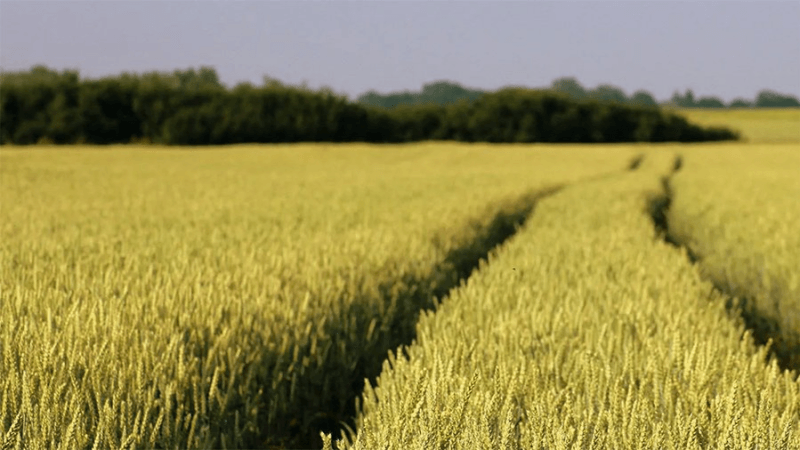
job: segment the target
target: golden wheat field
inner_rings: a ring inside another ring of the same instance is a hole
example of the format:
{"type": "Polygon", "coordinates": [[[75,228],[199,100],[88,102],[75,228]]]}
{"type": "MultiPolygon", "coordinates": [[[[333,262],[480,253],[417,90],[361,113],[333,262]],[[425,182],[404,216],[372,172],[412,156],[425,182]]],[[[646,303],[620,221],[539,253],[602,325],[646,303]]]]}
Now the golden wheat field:
{"type": "Polygon", "coordinates": [[[686,112],[691,118],[739,128],[748,140],[734,144],[500,145],[429,142],[404,145],[314,144],[183,148],[148,146],[0,148],[0,445],[1,449],[372,448],[647,449],[800,448],[800,385],[797,359],[800,192],[800,136],[793,138],[798,111],[686,112]]]}
{"type": "Polygon", "coordinates": [[[740,131],[743,135],[743,140],[749,143],[800,143],[800,108],[776,108],[774,109],[684,109],[676,111],[692,122],[705,126],[725,126],[740,131]]]}

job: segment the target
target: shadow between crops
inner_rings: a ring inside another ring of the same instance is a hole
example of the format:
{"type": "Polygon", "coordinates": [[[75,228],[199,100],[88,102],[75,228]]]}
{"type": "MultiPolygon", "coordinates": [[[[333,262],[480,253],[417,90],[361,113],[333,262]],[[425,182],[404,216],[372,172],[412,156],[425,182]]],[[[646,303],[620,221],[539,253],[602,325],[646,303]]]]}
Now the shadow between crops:
{"type": "Polygon", "coordinates": [[[633,157],[630,161],[628,165],[628,169],[629,171],[633,171],[638,170],[638,169],[643,161],[645,156],[643,153],[642,153],[633,157]]]}
{"type": "MultiPolygon", "coordinates": [[[[517,233],[532,216],[539,201],[555,194],[567,186],[563,184],[528,193],[495,209],[491,221],[486,225],[471,224],[472,238],[448,251],[429,278],[392,280],[381,287],[381,296],[390,306],[390,319],[374,326],[380,337],[375,349],[363,351],[349,379],[351,395],[329,404],[328,414],[313,423],[313,427],[316,431],[313,442],[302,442],[320,449],[322,442],[318,432],[331,434],[335,440],[346,434],[354,438],[355,421],[358,410],[357,402],[362,394],[367,379],[373,386],[381,372],[389,351],[405,352],[405,348],[413,343],[416,338],[416,326],[421,313],[435,309],[438,302],[450,296],[452,291],[463,285],[489,255],[517,233]],[[398,285],[407,287],[398,293],[396,289],[398,285]]],[[[623,170],[607,172],[583,178],[571,184],[587,183],[617,176],[624,172],[637,170],[645,156],[640,153],[631,159],[623,170]]],[[[376,318],[374,312],[364,311],[362,306],[355,302],[347,313],[347,317],[358,317],[376,318]]],[[[326,333],[337,333],[335,329],[329,329],[326,333]]]]}
{"type": "MultiPolygon", "coordinates": [[[[538,202],[559,192],[566,185],[557,185],[529,193],[489,207],[486,214],[491,216],[490,221],[481,220],[457,225],[467,238],[447,252],[442,260],[424,277],[409,275],[378,280],[378,292],[369,295],[371,299],[380,298],[381,311],[374,310],[375,300],[352,301],[336,321],[326,321],[323,335],[332,337],[334,342],[325,358],[298,379],[297,384],[313,392],[301,392],[302,401],[292,401],[291,409],[272,416],[272,420],[263,419],[259,447],[282,449],[322,448],[321,432],[338,439],[345,434],[353,436],[360,397],[367,379],[373,384],[381,372],[389,351],[402,351],[416,339],[416,326],[421,313],[435,309],[438,302],[464,283],[490,254],[515,234],[532,215],[538,202]]],[[[616,176],[639,167],[644,155],[637,155],[622,169],[580,179],[572,184],[589,182],[616,176]]],[[[302,344],[298,353],[300,358],[311,353],[307,344],[302,344]]],[[[285,385],[281,397],[292,396],[285,385]]]]}
{"type": "MultiPolygon", "coordinates": [[[[317,421],[314,425],[318,432],[331,433],[336,440],[345,432],[352,435],[357,413],[357,399],[362,395],[365,379],[374,384],[380,374],[389,351],[401,351],[416,339],[416,326],[421,313],[435,309],[438,302],[464,283],[489,256],[495,249],[502,245],[518,231],[532,215],[538,202],[560,191],[564,186],[560,185],[527,194],[499,208],[487,225],[472,224],[472,239],[448,251],[429,278],[404,280],[399,283],[388,283],[381,288],[383,297],[390,305],[389,319],[375,326],[376,330],[381,333],[374,349],[365,351],[353,370],[350,379],[350,397],[331,405],[331,414],[324,420],[317,421]],[[399,292],[395,289],[398,285],[407,287],[399,292]]],[[[374,313],[370,315],[355,303],[347,314],[351,317],[375,317],[374,313]]],[[[321,447],[322,441],[318,437],[313,443],[316,449],[321,447]]]]}
{"type": "Polygon", "coordinates": [[[790,338],[788,333],[783,332],[779,322],[765,314],[757,308],[753,299],[739,294],[726,283],[710,275],[702,268],[702,257],[687,244],[679,240],[675,235],[670,232],[668,220],[668,213],[673,197],[673,190],[671,184],[671,178],[683,167],[683,159],[677,155],[671,174],[661,179],[662,192],[650,198],[648,202],[648,211],[653,222],[657,237],[676,248],[684,249],[689,260],[693,265],[697,265],[704,277],[712,284],[714,289],[721,293],[727,298],[725,306],[728,311],[735,316],[741,317],[746,329],[750,331],[755,343],[760,346],[769,345],[769,355],[775,358],[782,370],[792,370],[800,372],[800,342],[790,338]]]}

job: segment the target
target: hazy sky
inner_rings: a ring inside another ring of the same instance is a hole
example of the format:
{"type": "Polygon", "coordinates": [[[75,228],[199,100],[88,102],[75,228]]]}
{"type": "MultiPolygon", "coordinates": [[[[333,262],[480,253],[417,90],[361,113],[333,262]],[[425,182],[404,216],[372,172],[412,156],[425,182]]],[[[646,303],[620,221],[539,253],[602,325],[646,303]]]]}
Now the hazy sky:
{"type": "Polygon", "coordinates": [[[128,71],[171,70],[206,65],[214,66],[227,86],[246,80],[259,84],[265,74],[293,85],[305,82],[312,88],[327,86],[352,98],[372,88],[382,92],[420,88],[423,83],[446,78],[476,88],[493,89],[512,84],[539,88],[562,76],[575,76],[586,88],[609,82],[630,92],[646,88],[660,100],[668,99],[675,90],[693,89],[696,95],[716,95],[727,101],[739,96],[752,98],[764,87],[800,97],[800,1],[478,1],[156,1],[77,1],[0,0],[0,68],[19,71],[40,63],[56,69],[75,68],[85,77],[94,78],[128,71]]]}

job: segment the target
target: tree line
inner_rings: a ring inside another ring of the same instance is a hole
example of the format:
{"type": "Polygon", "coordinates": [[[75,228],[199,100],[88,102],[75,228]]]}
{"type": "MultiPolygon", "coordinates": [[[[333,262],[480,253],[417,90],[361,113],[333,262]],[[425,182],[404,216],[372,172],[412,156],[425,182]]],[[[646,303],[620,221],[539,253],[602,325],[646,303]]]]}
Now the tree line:
{"type": "MultiPolygon", "coordinates": [[[[231,88],[223,87],[213,67],[139,74],[128,73],[94,80],[82,80],[76,70],[59,72],[38,65],[29,71],[0,74],[0,144],[73,143],[107,144],[142,142],[175,145],[211,145],[243,143],[314,142],[354,142],[393,143],[427,140],[449,140],[473,142],[619,142],[695,141],[737,139],[737,134],[726,129],[699,127],[676,115],[659,110],[652,105],[633,105],[599,99],[579,100],[560,92],[519,88],[508,88],[453,102],[414,104],[401,104],[391,109],[354,102],[327,89],[313,91],[303,87],[288,86],[267,77],[260,86],[242,82],[231,88]]],[[[429,89],[432,96],[441,95],[443,84],[429,89]]]]}
{"type": "Polygon", "coordinates": [[[757,95],[756,100],[749,100],[742,98],[736,98],[727,105],[718,97],[710,96],[696,98],[692,90],[688,89],[682,94],[675,92],[668,104],[680,107],[687,108],[781,108],[800,107],[800,102],[797,97],[780,93],[770,90],[761,90],[757,95]]]}
{"type": "MultiPolygon", "coordinates": [[[[736,98],[727,105],[720,99],[714,96],[708,96],[696,98],[692,90],[688,88],[683,95],[676,91],[669,101],[660,103],[660,105],[687,108],[747,108],[751,107],[762,108],[791,107],[800,107],[800,101],[795,97],[775,92],[771,90],[763,90],[758,93],[756,99],[751,101],[743,98],[736,98]]],[[[654,106],[658,104],[654,97],[648,91],[639,90],[629,97],[625,93],[622,89],[608,84],[602,84],[592,89],[585,89],[575,78],[566,77],[555,80],[549,88],[553,90],[566,93],[572,98],[582,99],[586,98],[647,106],[654,106]]]]}
{"type": "MultiPolygon", "coordinates": [[[[686,108],[761,108],[800,107],[800,102],[796,97],[765,89],[759,92],[754,100],[748,100],[740,97],[727,104],[717,97],[713,96],[696,97],[690,88],[683,93],[675,92],[669,101],[659,103],[649,91],[639,89],[629,97],[621,88],[608,84],[602,84],[587,90],[575,77],[564,77],[555,80],[547,89],[564,94],[574,99],[604,101],[641,106],[670,106],[686,108]]],[[[361,104],[391,108],[401,105],[407,105],[431,103],[443,105],[456,103],[461,100],[474,100],[487,93],[486,91],[465,88],[457,83],[446,81],[439,81],[424,85],[421,91],[417,92],[408,91],[391,93],[382,95],[374,91],[370,91],[358,97],[357,101],[361,104]]]]}
{"type": "Polygon", "coordinates": [[[473,101],[485,94],[486,91],[465,88],[459,84],[447,81],[436,81],[436,82],[425,84],[420,92],[412,92],[408,91],[391,93],[383,95],[373,90],[368,91],[357,98],[357,102],[361,104],[387,108],[391,108],[402,105],[429,104],[445,105],[457,103],[462,100],[473,101]]]}

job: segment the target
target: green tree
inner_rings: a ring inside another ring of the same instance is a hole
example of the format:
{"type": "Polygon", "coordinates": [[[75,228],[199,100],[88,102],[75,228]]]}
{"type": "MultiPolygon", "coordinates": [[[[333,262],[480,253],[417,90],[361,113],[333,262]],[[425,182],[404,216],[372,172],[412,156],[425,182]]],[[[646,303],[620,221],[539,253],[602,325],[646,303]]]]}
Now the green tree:
{"type": "Polygon", "coordinates": [[[464,88],[460,84],[445,80],[441,80],[430,83],[424,85],[422,91],[417,97],[417,103],[429,103],[439,105],[453,104],[463,100],[473,101],[481,97],[484,93],[483,91],[464,88]]]}
{"type": "Polygon", "coordinates": [[[573,77],[562,77],[553,81],[550,89],[554,91],[563,93],[572,98],[579,99],[585,98],[588,94],[582,85],[573,77]]]}
{"type": "Polygon", "coordinates": [[[77,71],[67,70],[61,73],[42,66],[36,66],[27,72],[5,73],[0,81],[0,90],[2,94],[2,141],[20,144],[32,144],[40,142],[66,143],[76,141],[81,128],[81,115],[78,107],[79,87],[79,76],[77,71]]]}
{"type": "Polygon", "coordinates": [[[695,107],[695,100],[693,91],[691,89],[687,89],[684,95],[680,95],[677,91],[672,95],[671,103],[676,106],[683,107],[695,107]]]}
{"type": "Polygon", "coordinates": [[[700,108],[722,108],[725,106],[723,102],[719,98],[715,97],[701,97],[695,104],[694,106],[700,108]]]}
{"type": "Polygon", "coordinates": [[[81,85],[79,102],[81,114],[83,119],[82,136],[84,141],[98,144],[123,143],[142,138],[142,123],[134,109],[134,100],[138,87],[138,78],[126,74],[120,77],[85,82],[81,85]]]}
{"type": "Polygon", "coordinates": [[[763,90],[758,93],[755,103],[756,107],[782,108],[785,107],[800,107],[800,101],[798,101],[797,97],[785,94],[781,94],[770,90],[763,90]]]}
{"type": "Polygon", "coordinates": [[[732,108],[748,108],[753,107],[753,102],[742,98],[736,98],[730,103],[729,107],[732,108]]]}
{"type": "Polygon", "coordinates": [[[175,70],[172,75],[178,80],[178,87],[185,89],[218,88],[223,88],[215,69],[212,67],[204,66],[196,71],[193,67],[185,70],[175,70]]]}
{"type": "Polygon", "coordinates": [[[649,92],[642,90],[637,90],[632,96],[630,100],[631,104],[639,106],[656,107],[658,104],[653,96],[649,92]]]}
{"type": "Polygon", "coordinates": [[[133,102],[133,110],[141,124],[141,132],[143,137],[150,142],[159,143],[163,142],[163,126],[166,121],[179,107],[176,96],[176,92],[179,87],[179,82],[175,77],[156,72],[150,72],[141,76],[137,85],[137,90],[133,102]]]}
{"type": "Polygon", "coordinates": [[[383,95],[373,90],[367,92],[358,97],[357,102],[361,104],[386,108],[394,108],[403,105],[421,105],[425,104],[444,105],[453,104],[464,100],[469,101],[473,101],[481,97],[484,93],[484,91],[464,88],[460,84],[444,80],[429,83],[424,85],[421,91],[417,92],[404,91],[402,92],[395,92],[383,95]]]}
{"type": "Polygon", "coordinates": [[[626,94],[619,88],[608,84],[600,85],[588,92],[588,97],[594,100],[608,102],[626,103],[628,100],[626,94]]]}

